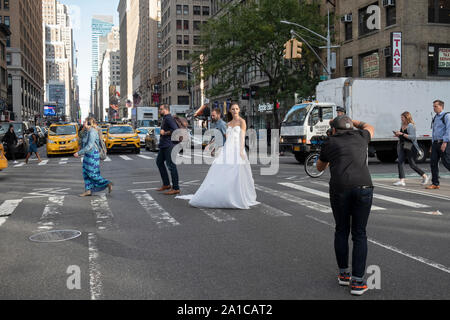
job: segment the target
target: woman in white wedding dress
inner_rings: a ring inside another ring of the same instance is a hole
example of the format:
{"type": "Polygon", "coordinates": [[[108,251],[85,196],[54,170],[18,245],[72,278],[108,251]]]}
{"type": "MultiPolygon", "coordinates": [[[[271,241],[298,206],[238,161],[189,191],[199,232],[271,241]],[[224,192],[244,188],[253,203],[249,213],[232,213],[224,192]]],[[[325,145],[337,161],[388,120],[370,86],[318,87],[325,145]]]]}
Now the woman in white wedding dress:
{"type": "Polygon", "coordinates": [[[246,121],[240,117],[240,109],[238,104],[232,104],[230,111],[233,117],[232,121],[228,123],[226,138],[226,143],[211,166],[205,179],[195,195],[181,196],[175,198],[189,200],[189,204],[194,207],[203,208],[215,208],[246,209],[259,204],[256,200],[256,193],[251,169],[245,149],[246,121]]]}

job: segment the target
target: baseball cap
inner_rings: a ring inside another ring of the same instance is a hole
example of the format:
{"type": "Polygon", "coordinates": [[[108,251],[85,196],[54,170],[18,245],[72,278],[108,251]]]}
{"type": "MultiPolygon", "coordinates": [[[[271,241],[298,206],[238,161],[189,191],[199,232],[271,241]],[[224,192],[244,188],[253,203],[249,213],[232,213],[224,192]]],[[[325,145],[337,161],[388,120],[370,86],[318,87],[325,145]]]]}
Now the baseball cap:
{"type": "Polygon", "coordinates": [[[341,116],[339,116],[334,119],[331,123],[331,127],[336,129],[337,130],[352,130],[354,129],[353,122],[351,118],[345,115],[341,116]]]}
{"type": "Polygon", "coordinates": [[[341,112],[346,113],[346,112],[345,108],[338,106],[337,108],[337,112],[341,112]]]}

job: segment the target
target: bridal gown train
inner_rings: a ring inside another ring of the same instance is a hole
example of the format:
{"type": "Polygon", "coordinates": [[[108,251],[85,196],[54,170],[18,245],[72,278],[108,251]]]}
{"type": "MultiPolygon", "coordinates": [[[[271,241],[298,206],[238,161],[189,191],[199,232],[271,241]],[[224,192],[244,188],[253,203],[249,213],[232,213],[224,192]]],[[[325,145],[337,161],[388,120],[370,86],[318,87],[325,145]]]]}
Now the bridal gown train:
{"type": "Polygon", "coordinates": [[[205,179],[195,195],[180,196],[176,199],[190,200],[189,204],[194,207],[203,208],[215,208],[246,209],[259,204],[256,200],[256,193],[251,169],[247,154],[245,154],[246,160],[243,160],[240,154],[240,141],[241,129],[239,126],[235,127],[228,127],[227,134],[227,140],[224,146],[210,168],[208,173],[205,179]]]}

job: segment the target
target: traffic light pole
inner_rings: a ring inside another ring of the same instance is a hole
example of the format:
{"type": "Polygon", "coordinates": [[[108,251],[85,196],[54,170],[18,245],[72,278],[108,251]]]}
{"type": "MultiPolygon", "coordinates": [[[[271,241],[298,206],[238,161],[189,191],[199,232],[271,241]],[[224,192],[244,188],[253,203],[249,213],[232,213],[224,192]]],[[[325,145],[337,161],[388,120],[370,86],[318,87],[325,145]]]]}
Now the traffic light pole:
{"type": "MultiPolygon", "coordinates": [[[[324,68],[324,69],[327,73],[330,80],[331,78],[331,69],[330,64],[326,65],[317,53],[313,48],[303,37],[298,34],[293,30],[291,30],[291,34],[296,36],[300,38],[311,50],[320,62],[324,68]]],[[[330,55],[331,57],[331,54],[330,55]]]]}

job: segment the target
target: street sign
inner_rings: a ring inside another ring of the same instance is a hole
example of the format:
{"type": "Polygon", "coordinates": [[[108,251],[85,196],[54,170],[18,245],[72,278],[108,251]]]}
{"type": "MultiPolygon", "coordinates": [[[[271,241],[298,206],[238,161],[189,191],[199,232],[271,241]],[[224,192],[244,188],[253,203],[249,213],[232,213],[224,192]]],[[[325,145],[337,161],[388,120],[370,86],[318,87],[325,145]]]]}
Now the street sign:
{"type": "Polygon", "coordinates": [[[320,81],[324,81],[328,80],[328,76],[326,75],[321,75],[320,77],[320,81]]]}

